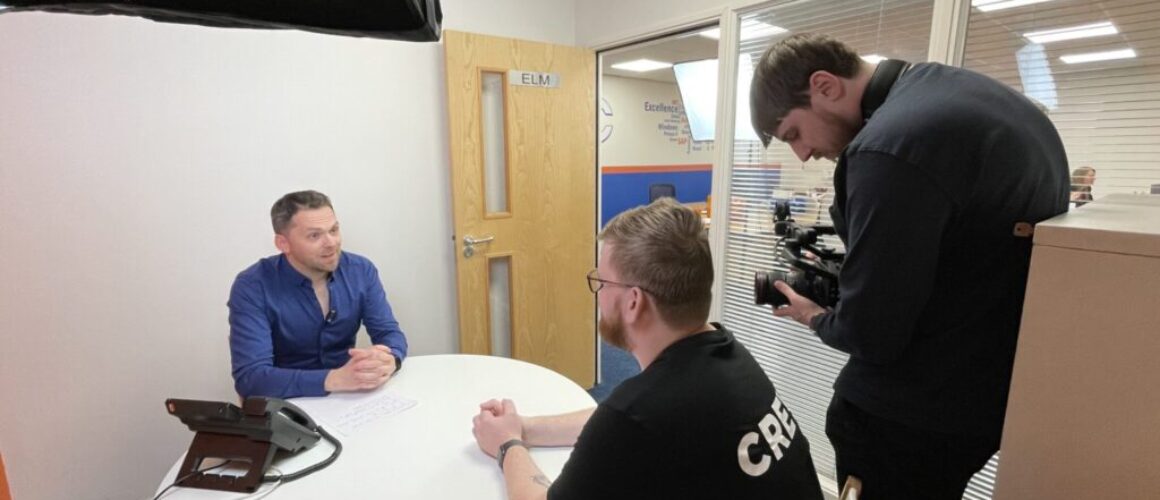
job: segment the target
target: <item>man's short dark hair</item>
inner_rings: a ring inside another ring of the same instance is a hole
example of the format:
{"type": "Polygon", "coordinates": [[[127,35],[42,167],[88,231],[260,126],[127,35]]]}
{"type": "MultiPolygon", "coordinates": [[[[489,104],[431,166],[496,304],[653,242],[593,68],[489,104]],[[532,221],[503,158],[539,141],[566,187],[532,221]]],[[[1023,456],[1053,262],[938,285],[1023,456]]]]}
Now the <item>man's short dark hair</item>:
{"type": "Polygon", "coordinates": [[[817,71],[826,71],[842,78],[852,78],[859,72],[862,61],[854,50],[842,42],[822,34],[802,33],[783,39],[766,50],[755,68],[750,93],[751,118],[753,127],[765,146],[769,145],[785,116],[794,109],[810,107],[809,88],[810,76],[817,71]]]}
{"type": "Polygon", "coordinates": [[[322,193],[312,190],[307,190],[290,193],[285,195],[275,202],[271,209],[271,220],[274,232],[282,235],[288,227],[294,215],[300,210],[306,209],[333,208],[328,197],[322,193]]]}

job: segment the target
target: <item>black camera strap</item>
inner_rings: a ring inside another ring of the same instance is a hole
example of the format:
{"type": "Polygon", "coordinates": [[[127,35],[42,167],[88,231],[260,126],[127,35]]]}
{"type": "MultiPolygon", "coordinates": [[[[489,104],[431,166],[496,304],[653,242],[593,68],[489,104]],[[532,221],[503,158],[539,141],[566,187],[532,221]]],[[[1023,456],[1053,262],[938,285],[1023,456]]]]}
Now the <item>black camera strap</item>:
{"type": "Polygon", "coordinates": [[[866,88],[861,103],[862,115],[864,122],[869,120],[872,115],[884,102],[892,87],[900,76],[912,66],[906,61],[891,59],[887,59],[878,63],[877,67],[866,88]]]}

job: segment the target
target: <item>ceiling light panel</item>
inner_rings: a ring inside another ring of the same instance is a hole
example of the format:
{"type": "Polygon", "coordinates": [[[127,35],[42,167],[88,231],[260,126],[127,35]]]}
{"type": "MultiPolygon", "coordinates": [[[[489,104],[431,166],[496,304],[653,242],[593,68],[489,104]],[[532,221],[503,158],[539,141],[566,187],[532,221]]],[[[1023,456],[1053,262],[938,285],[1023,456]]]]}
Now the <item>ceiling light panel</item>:
{"type": "Polygon", "coordinates": [[[671,67],[673,63],[652,60],[648,59],[636,59],[638,60],[629,61],[610,65],[612,68],[622,70],[636,72],[647,72],[671,67]]]}
{"type": "Polygon", "coordinates": [[[1100,36],[1113,35],[1119,33],[1118,29],[1110,22],[1096,23],[1049,30],[1040,31],[1023,34],[1023,37],[1034,43],[1044,44],[1059,41],[1086,38],[1100,36]]]}
{"type": "Polygon", "coordinates": [[[1131,58],[1135,58],[1137,55],[1133,49],[1121,49],[1110,51],[1066,55],[1059,57],[1063,62],[1068,64],[1072,64],[1101,61],[1131,58]]]}
{"type": "Polygon", "coordinates": [[[984,12],[987,12],[1019,7],[1046,2],[1051,0],[972,0],[972,6],[984,12]]]}

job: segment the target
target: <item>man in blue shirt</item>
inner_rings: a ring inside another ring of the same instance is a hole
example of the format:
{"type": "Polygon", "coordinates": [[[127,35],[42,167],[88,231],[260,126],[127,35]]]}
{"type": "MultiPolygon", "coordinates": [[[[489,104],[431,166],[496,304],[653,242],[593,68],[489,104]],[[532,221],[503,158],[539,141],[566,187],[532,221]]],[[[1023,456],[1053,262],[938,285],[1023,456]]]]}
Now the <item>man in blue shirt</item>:
{"type": "Polygon", "coordinates": [[[407,352],[407,342],[393,314],[375,266],[368,259],[341,250],[341,231],[329,198],[317,191],[302,191],[284,195],[270,210],[276,245],[282,253],[265,258],[238,274],[229,297],[230,346],[235,387],[240,397],[265,396],[284,398],[303,396],[322,396],[334,391],[370,390],[383,385],[399,368],[407,352]],[[361,323],[366,327],[373,345],[368,348],[355,348],[355,337],[361,323]]]}

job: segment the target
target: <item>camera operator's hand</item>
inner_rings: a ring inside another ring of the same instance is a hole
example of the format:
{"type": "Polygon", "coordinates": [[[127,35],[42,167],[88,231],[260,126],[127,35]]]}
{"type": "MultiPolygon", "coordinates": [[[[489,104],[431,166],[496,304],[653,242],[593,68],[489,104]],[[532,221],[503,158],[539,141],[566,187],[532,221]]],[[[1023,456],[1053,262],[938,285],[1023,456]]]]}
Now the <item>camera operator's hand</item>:
{"type": "Polygon", "coordinates": [[[825,312],[825,309],[809,299],[797,293],[784,281],[779,280],[774,283],[775,288],[787,298],[791,302],[787,305],[774,309],[773,314],[777,317],[787,317],[796,321],[811,329],[811,322],[817,315],[825,312]]]}

